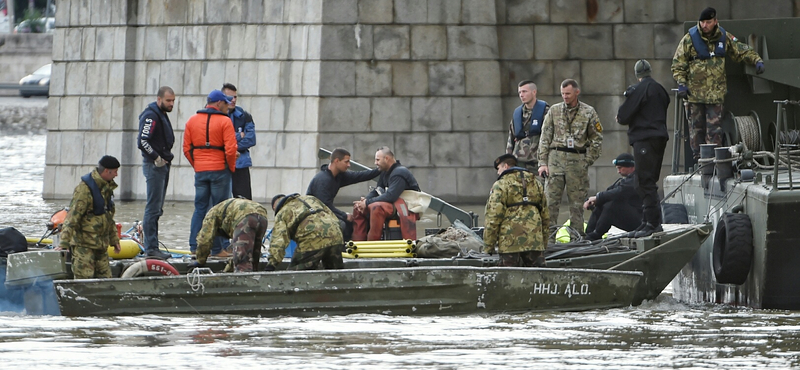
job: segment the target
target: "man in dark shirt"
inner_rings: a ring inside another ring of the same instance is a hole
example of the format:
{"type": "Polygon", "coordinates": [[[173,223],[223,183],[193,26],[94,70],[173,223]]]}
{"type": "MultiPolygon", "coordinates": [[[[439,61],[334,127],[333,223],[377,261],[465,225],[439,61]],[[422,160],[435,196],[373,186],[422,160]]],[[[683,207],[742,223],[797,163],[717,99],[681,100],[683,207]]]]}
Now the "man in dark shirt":
{"type": "Polygon", "coordinates": [[[416,222],[418,215],[410,211],[400,196],[403,191],[408,190],[420,191],[417,181],[407,168],[401,165],[389,148],[384,146],[378,149],[375,156],[375,164],[381,172],[377,187],[366,196],[355,202],[353,215],[354,221],[353,240],[359,241],[368,240],[380,240],[384,222],[396,212],[399,220],[402,235],[404,239],[416,239],[416,222]]]}
{"type": "Polygon", "coordinates": [[[636,228],[642,217],[642,202],[634,188],[634,179],[636,175],[634,156],[628,153],[621,153],[613,162],[620,176],[608,189],[590,197],[584,204],[584,209],[592,210],[586,229],[586,240],[599,240],[613,226],[629,232],[636,228]]]}
{"type": "Polygon", "coordinates": [[[628,126],[628,132],[629,144],[634,148],[633,153],[637,169],[634,184],[636,191],[643,202],[643,217],[642,224],[628,236],[632,237],[644,237],[661,230],[661,209],[659,205],[658,184],[665,148],[669,137],[666,126],[667,110],[670,100],[669,95],[662,85],[650,77],[651,71],[651,65],[646,60],[642,59],[635,64],[635,75],[638,79],[639,83],[628,88],[625,93],[626,99],[617,112],[617,120],[620,124],[628,126]]]}
{"type": "Polygon", "coordinates": [[[378,168],[367,171],[349,171],[351,154],[346,150],[341,148],[337,148],[331,153],[330,160],[330,164],[321,165],[321,171],[317,173],[311,181],[307,190],[306,194],[314,196],[321,201],[335,214],[339,221],[345,241],[351,240],[353,228],[353,215],[340,210],[334,206],[333,202],[340,188],[346,186],[373,179],[381,174],[378,168]]]}

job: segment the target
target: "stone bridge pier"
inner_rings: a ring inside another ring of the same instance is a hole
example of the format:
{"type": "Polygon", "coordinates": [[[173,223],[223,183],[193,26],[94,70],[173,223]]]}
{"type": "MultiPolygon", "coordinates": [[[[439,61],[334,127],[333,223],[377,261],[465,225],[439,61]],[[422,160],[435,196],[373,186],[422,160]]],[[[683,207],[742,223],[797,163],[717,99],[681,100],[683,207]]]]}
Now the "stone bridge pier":
{"type": "MultiPolygon", "coordinates": [[[[255,117],[258,144],[252,151],[254,166],[251,171],[255,201],[266,202],[276,193],[303,192],[318,169],[317,147],[350,149],[353,160],[372,165],[375,150],[384,144],[392,147],[399,161],[412,169],[422,189],[452,202],[484,202],[496,175],[491,165],[494,158],[504,152],[507,126],[513,109],[519,104],[516,91],[519,80],[531,79],[538,84],[538,97],[552,104],[560,101],[559,83],[566,78],[576,78],[582,87],[581,99],[597,108],[605,131],[603,155],[590,170],[591,192],[607,187],[617,176],[610,159],[629,148],[624,128],[613,121],[625,88],[634,82],[633,65],[640,58],[651,60],[655,78],[669,88],[674,86],[669,67],[685,21],[694,20],[705,6],[716,6],[721,20],[795,15],[795,1],[711,0],[708,4],[690,0],[108,0],[59,0],[53,46],[53,72],[48,112],[48,129],[44,197],[68,199],[77,180],[106,153],[121,159],[118,195],[123,199],[145,199],[145,188],[136,141],[139,113],[154,99],[158,86],[171,85],[178,97],[171,119],[176,132],[175,159],[167,199],[193,200],[193,171],[181,153],[183,125],[196,110],[203,108],[206,94],[227,81],[238,86],[239,103],[255,117]]],[[[342,204],[366,192],[366,186],[347,187],[339,194],[342,204]]]]}

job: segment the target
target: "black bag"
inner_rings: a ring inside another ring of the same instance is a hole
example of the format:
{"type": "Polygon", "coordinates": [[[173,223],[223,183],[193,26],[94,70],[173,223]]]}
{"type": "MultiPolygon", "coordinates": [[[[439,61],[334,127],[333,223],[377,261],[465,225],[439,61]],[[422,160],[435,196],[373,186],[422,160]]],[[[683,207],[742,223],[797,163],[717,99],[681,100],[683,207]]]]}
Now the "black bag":
{"type": "Polygon", "coordinates": [[[16,229],[12,227],[9,227],[0,229],[0,257],[7,257],[9,254],[28,251],[27,240],[25,236],[16,229]]]}

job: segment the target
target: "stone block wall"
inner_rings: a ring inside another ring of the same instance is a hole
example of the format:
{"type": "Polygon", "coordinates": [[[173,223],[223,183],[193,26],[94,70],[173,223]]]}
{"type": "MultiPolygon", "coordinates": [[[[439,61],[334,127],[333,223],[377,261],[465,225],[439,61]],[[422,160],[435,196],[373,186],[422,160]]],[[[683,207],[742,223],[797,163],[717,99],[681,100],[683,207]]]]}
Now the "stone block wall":
{"type": "MultiPolygon", "coordinates": [[[[720,19],[764,18],[796,14],[795,0],[778,0],[763,4],[742,0],[711,0],[702,3],[691,0],[298,0],[60,0],[53,51],[54,69],[50,95],[48,149],[44,196],[50,198],[69,198],[69,189],[54,184],[73,183],[105,153],[121,156],[120,194],[123,199],[144,199],[144,184],[136,145],[137,117],[161,85],[172,85],[178,96],[175,109],[170,115],[176,130],[175,163],[169,191],[170,200],[190,200],[193,196],[193,172],[181,155],[183,124],[203,104],[206,93],[228,81],[239,87],[239,104],[254,115],[259,143],[253,150],[253,189],[256,200],[264,202],[278,192],[303,192],[317,169],[316,148],[348,147],[354,160],[371,166],[376,148],[388,144],[402,163],[411,168],[423,189],[452,202],[483,203],[495,176],[491,161],[504,151],[507,126],[518,100],[517,82],[530,78],[538,84],[538,97],[553,104],[560,101],[560,81],[574,77],[582,86],[581,99],[597,108],[605,131],[602,157],[590,170],[591,191],[602,190],[617,177],[611,161],[619,152],[629,151],[625,129],[614,121],[624,88],[634,82],[633,63],[643,57],[651,61],[654,77],[668,88],[675,86],[670,73],[671,56],[683,32],[682,21],[695,19],[704,6],[716,6],[720,19]]],[[[342,189],[339,199],[343,204],[365,192],[365,185],[342,189]]]]}

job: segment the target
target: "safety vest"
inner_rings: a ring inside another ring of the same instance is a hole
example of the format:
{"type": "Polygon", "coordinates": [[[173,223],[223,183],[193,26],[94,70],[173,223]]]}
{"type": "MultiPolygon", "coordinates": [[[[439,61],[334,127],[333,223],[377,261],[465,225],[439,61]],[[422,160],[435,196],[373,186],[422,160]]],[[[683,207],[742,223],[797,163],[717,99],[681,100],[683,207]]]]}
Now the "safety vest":
{"type": "Polygon", "coordinates": [[[527,122],[523,122],[523,105],[521,105],[515,109],[513,116],[514,134],[517,139],[521,139],[528,136],[536,136],[541,134],[541,124],[544,119],[544,114],[546,103],[541,100],[537,100],[532,109],[530,125],[529,131],[526,134],[523,130],[524,124],[527,122]]]}
{"type": "Polygon", "coordinates": [[[721,36],[719,40],[715,42],[715,47],[713,52],[709,52],[708,46],[702,38],[701,33],[695,25],[689,31],[693,46],[698,54],[697,59],[709,59],[713,57],[725,57],[726,31],[720,26],[718,26],[721,34],[721,36]]]}
{"type": "Polygon", "coordinates": [[[100,215],[105,214],[106,210],[110,211],[113,207],[113,194],[107,205],[102,195],[98,185],[92,176],[92,172],[81,177],[81,180],[89,187],[93,200],[93,215],[100,215]]]}

